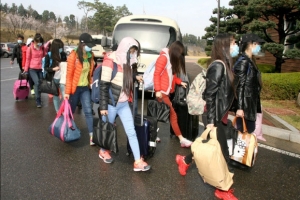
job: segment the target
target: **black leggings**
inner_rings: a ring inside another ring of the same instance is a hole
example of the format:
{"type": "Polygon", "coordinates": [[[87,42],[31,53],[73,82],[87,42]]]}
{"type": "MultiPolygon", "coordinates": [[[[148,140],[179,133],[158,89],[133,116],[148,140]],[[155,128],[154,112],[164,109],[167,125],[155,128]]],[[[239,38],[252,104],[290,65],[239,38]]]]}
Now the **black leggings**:
{"type": "MultiPolygon", "coordinates": [[[[252,121],[245,119],[246,126],[248,133],[250,133],[254,132],[256,126],[255,121],[252,121]]],[[[242,118],[238,117],[240,118],[237,118],[236,124],[237,126],[237,130],[238,130],[242,132],[243,132],[243,125],[242,118]]]]}
{"type": "MultiPolygon", "coordinates": [[[[217,122],[217,139],[219,143],[224,157],[227,163],[229,160],[229,152],[228,148],[227,141],[225,133],[227,126],[227,125],[222,122],[217,122]]],[[[193,154],[191,153],[185,157],[185,162],[186,164],[190,164],[192,161],[193,154]]]]}

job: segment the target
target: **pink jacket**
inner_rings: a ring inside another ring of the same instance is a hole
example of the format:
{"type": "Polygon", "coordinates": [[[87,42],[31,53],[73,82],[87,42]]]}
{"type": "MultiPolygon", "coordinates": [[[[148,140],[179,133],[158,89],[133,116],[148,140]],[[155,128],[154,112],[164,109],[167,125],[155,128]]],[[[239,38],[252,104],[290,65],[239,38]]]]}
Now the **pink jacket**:
{"type": "Polygon", "coordinates": [[[46,54],[48,51],[49,42],[48,42],[41,46],[39,50],[35,48],[33,43],[27,48],[26,55],[26,62],[24,71],[28,72],[29,69],[42,69],[42,59],[46,54]]]}

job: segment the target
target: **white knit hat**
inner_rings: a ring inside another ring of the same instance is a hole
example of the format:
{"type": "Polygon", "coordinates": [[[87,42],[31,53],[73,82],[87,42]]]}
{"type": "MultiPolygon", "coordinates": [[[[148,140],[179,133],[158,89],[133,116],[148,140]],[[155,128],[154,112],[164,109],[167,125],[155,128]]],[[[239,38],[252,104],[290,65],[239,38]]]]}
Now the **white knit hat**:
{"type": "Polygon", "coordinates": [[[27,47],[33,40],[33,38],[28,38],[26,43],[27,47]]]}

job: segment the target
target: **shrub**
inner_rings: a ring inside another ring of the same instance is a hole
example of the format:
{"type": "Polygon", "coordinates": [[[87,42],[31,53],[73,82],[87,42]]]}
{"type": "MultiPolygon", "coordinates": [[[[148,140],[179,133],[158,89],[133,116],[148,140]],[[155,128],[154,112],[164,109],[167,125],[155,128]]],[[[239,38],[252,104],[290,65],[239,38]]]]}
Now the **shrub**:
{"type": "Polygon", "coordinates": [[[201,58],[198,60],[198,64],[202,67],[206,69],[208,65],[209,61],[210,63],[211,58],[209,57],[207,58],[201,58]]]}
{"type": "Polygon", "coordinates": [[[260,71],[260,72],[265,73],[274,73],[275,71],[275,66],[274,65],[266,64],[257,64],[257,66],[260,71]]]}
{"type": "Polygon", "coordinates": [[[300,72],[295,72],[291,73],[262,73],[262,79],[263,85],[261,93],[261,99],[270,100],[294,100],[296,99],[299,92],[300,86],[300,72]]]}

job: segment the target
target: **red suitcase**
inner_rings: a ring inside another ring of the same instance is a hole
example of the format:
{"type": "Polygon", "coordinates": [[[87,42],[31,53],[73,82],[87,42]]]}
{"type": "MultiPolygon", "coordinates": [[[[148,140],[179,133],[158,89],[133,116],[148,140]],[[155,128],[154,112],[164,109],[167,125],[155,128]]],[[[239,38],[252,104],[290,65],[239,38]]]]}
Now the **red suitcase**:
{"type": "Polygon", "coordinates": [[[29,84],[28,86],[27,80],[23,79],[24,80],[16,80],[14,84],[13,91],[14,98],[15,100],[28,99],[30,89],[29,88],[29,84]]]}

